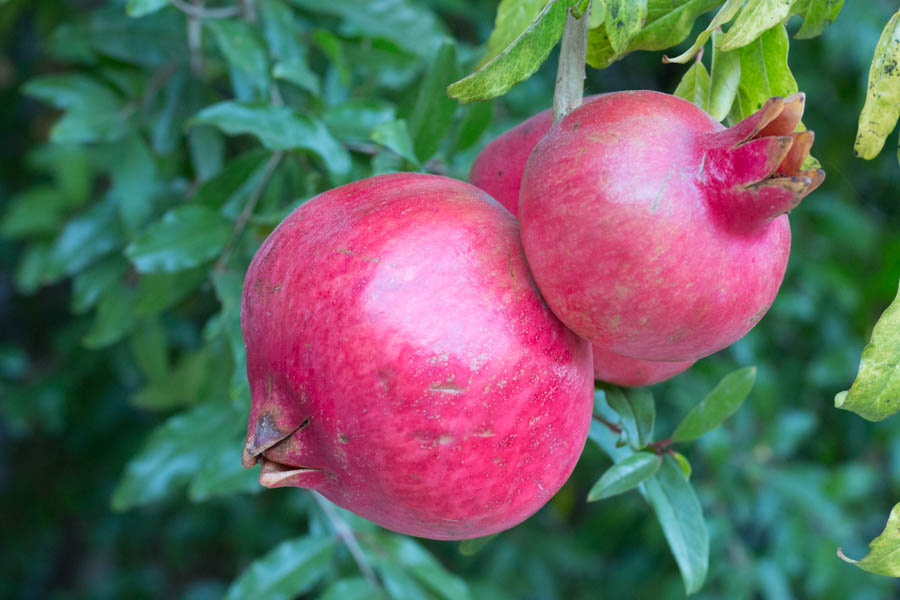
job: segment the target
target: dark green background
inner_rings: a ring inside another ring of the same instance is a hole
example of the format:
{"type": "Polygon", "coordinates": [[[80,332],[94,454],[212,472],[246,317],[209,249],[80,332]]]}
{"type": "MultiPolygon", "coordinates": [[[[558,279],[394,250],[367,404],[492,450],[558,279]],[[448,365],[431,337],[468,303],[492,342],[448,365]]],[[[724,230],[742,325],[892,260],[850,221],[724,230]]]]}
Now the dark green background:
{"type": "MultiPolygon", "coordinates": [[[[711,534],[710,577],[697,598],[761,598],[884,599],[900,592],[889,579],[864,573],[834,556],[839,544],[849,556],[861,557],[900,497],[900,416],[875,425],[833,407],[833,394],[850,386],[872,325],[896,293],[900,264],[900,177],[894,132],[881,155],[870,163],[853,158],[852,149],[871,53],[893,6],[892,1],[847,2],[837,22],[819,39],[792,42],[790,65],[807,99],[806,125],[817,133],[814,151],[828,174],[827,182],[793,213],[793,254],[785,283],[770,313],[747,337],[656,390],[660,438],[726,373],[740,366],[758,365],[760,377],[748,401],[725,425],[680,450],[688,456],[711,534]]],[[[15,273],[28,247],[48,237],[37,235],[0,241],[0,598],[217,598],[249,563],[283,540],[305,534],[313,505],[301,490],[256,490],[193,503],[178,489],[160,501],[119,513],[110,509],[110,498],[128,460],[142,448],[148,434],[174,412],[134,407],[132,397],[145,384],[127,341],[90,351],[80,344],[94,317],[70,313],[71,280],[66,279],[20,294],[15,273]]],[[[454,543],[424,542],[448,569],[468,581],[474,598],[683,598],[680,578],[657,523],[642,499],[633,493],[587,506],[585,494],[610,461],[590,442],[571,480],[546,508],[526,523],[495,538],[473,556],[462,555],[454,543]]],[[[58,112],[19,93],[22,83],[35,75],[77,68],[93,74],[103,67],[134,68],[117,59],[77,65],[77,48],[50,35],[59,25],[75,22],[104,3],[14,0],[0,5],[0,216],[18,194],[52,184],[87,190],[76,213],[99,201],[120,156],[98,150],[49,153],[41,149],[58,112]]],[[[357,33],[340,30],[352,76],[343,92],[332,60],[310,43],[310,65],[325,79],[323,99],[305,99],[319,113],[337,96],[381,97],[407,113],[416,96],[422,62],[406,61],[396,67],[399,85],[366,76],[375,69],[357,33]]],[[[475,154],[491,137],[550,104],[556,56],[534,77],[494,103],[492,125],[473,147],[457,152],[446,142],[438,153],[435,168],[463,178],[475,154]]],[[[604,71],[588,70],[588,93],[644,88],[672,92],[686,67],[660,63],[660,52],[631,55],[604,71]]],[[[173,358],[203,346],[200,330],[219,307],[212,287],[205,283],[164,313],[163,322],[173,358]]],[[[470,65],[491,29],[495,2],[434,0],[427,3],[459,43],[463,63],[470,65]]],[[[269,205],[285,210],[328,184],[324,179],[300,174],[293,188],[287,175],[269,205]]],[[[185,151],[159,158],[162,176],[191,175],[185,151]]],[[[304,26],[338,30],[339,19],[297,12],[304,26]]],[[[237,270],[266,232],[260,225],[234,260],[237,270]]],[[[353,563],[340,554],[328,576],[356,573],[353,563]]],[[[227,351],[203,367],[213,377],[229,360],[227,351]]],[[[224,75],[208,85],[222,98],[230,95],[224,75]]],[[[252,140],[230,141],[228,155],[255,145],[252,140]]],[[[363,158],[353,174],[366,176],[373,167],[363,158]]],[[[382,153],[388,167],[400,165],[382,153]]]]}

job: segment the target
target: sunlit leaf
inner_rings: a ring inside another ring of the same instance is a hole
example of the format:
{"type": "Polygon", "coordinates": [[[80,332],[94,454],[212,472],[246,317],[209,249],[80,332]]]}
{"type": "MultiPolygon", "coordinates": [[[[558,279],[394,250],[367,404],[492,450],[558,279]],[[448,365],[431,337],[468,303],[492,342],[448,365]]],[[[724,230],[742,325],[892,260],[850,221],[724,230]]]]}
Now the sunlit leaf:
{"type": "Polygon", "coordinates": [[[735,15],[745,1],[743,0],[727,0],[712,19],[708,27],[700,33],[690,48],[683,53],[673,58],[664,57],[663,62],[685,63],[695,55],[715,31],[733,19],[735,15]]]}
{"type": "Polygon", "coordinates": [[[660,467],[661,461],[658,455],[648,452],[638,452],[619,462],[610,467],[593,486],[586,497],[588,502],[601,500],[631,490],[655,474],[660,467]]]}
{"type": "Polygon", "coordinates": [[[514,85],[530,77],[542,64],[561,37],[571,0],[550,0],[526,29],[505,49],[470,75],[450,85],[446,90],[449,95],[464,103],[487,100],[504,94],[514,85]]]}
{"type": "Polygon", "coordinates": [[[757,0],[746,3],[733,24],[719,42],[719,48],[723,51],[733,50],[749,44],[765,32],[784,21],[788,16],[794,0],[757,0]]]}
{"type": "Polygon", "coordinates": [[[735,120],[740,120],[759,110],[768,99],[775,96],[786,97],[798,91],[798,86],[787,64],[789,39],[784,25],[778,24],[751,43],[738,49],[741,77],[736,100],[732,108],[735,120]]]}
{"type": "Polygon", "coordinates": [[[717,121],[723,121],[729,113],[736,97],[740,83],[741,74],[740,57],[739,53],[735,51],[729,52],[724,52],[716,48],[717,37],[722,34],[713,32],[712,63],[710,77],[709,105],[708,111],[717,121]]]}
{"type": "Polygon", "coordinates": [[[871,159],[879,154],[889,133],[894,129],[900,116],[900,10],[889,21],[883,31],[876,47],[869,73],[866,101],[860,115],[858,132],[854,148],[855,155],[865,159],[871,159]]]}
{"type": "Polygon", "coordinates": [[[476,69],[480,68],[507,49],[520,35],[528,29],[547,4],[549,0],[501,0],[498,6],[493,29],[487,42],[484,55],[476,65],[476,69]]]}
{"type": "Polygon", "coordinates": [[[800,14],[804,20],[802,26],[795,36],[798,39],[810,39],[823,33],[826,24],[833,23],[844,4],[844,0],[796,0],[791,9],[792,14],[800,14]]]}
{"type": "Polygon", "coordinates": [[[854,412],[871,421],[880,421],[896,413],[900,408],[900,290],[898,295],[877,321],[870,340],[863,350],[858,374],[849,391],[840,392],[835,399],[835,407],[854,412]]]}
{"type": "Polygon", "coordinates": [[[648,6],[648,0],[605,0],[605,25],[608,38],[613,51],[617,57],[624,53],[629,43],[642,28],[647,20],[648,6]]]}
{"type": "Polygon", "coordinates": [[[869,553],[863,558],[859,560],[854,560],[844,555],[839,547],[838,554],[843,560],[871,573],[893,577],[900,577],[900,502],[892,509],[883,532],[869,544],[869,553]]]}
{"type": "Polygon", "coordinates": [[[710,76],[702,62],[696,61],[688,70],[685,74],[674,92],[675,96],[682,98],[691,102],[704,110],[708,110],[710,83],[710,76]]]}
{"type": "Polygon", "coordinates": [[[720,425],[737,410],[752,390],[756,376],[756,367],[745,367],[726,375],[708,395],[697,405],[691,410],[678,426],[672,436],[673,441],[688,441],[696,439],[720,425]]]}

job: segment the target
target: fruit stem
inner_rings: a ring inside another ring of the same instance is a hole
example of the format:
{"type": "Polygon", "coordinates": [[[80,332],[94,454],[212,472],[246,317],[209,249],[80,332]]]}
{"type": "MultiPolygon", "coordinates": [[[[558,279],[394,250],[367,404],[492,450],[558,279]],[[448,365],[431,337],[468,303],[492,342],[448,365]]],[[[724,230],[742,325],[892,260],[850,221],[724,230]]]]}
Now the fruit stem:
{"type": "Polygon", "coordinates": [[[590,11],[590,1],[578,19],[573,14],[574,7],[569,9],[567,16],[562,38],[553,103],[553,122],[557,123],[582,104],[584,90],[585,68],[590,11]]]}

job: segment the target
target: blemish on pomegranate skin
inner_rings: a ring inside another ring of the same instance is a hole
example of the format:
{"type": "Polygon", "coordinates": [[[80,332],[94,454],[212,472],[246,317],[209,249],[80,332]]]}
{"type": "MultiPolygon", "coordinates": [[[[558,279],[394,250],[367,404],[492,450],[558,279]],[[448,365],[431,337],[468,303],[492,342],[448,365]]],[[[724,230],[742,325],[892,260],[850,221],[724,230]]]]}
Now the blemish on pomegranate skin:
{"type": "Polygon", "coordinates": [[[339,433],[337,437],[339,443],[344,444],[348,443],[349,442],[349,438],[346,434],[340,433],[339,433]]]}
{"type": "Polygon", "coordinates": [[[467,391],[467,388],[464,388],[452,382],[444,382],[430,385],[428,390],[445,394],[461,394],[467,391]]]}

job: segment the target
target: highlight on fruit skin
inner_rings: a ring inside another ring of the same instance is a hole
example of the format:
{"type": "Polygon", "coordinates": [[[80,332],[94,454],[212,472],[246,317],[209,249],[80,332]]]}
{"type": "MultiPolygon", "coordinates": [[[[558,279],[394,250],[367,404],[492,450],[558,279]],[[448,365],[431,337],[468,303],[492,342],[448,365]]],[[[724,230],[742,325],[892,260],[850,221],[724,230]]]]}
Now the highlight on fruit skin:
{"type": "Polygon", "coordinates": [[[330,190],[301,205],[278,226],[256,253],[244,281],[242,322],[252,403],[242,461],[246,467],[261,463],[260,483],[268,487],[296,486],[315,489],[333,502],[393,531],[436,539],[460,539],[485,536],[518,524],[543,506],[567,480],[586,442],[593,404],[593,371],[590,345],[567,329],[545,305],[527,269],[516,219],[482,191],[466,183],[435,175],[400,173],[370,178],[330,190]]]}
{"type": "Polygon", "coordinates": [[[727,129],[695,105],[671,95],[648,91],[611,93],[586,103],[551,128],[530,154],[521,184],[518,209],[527,261],[544,298],[562,321],[601,350],[650,361],[692,361],[722,349],[746,334],[764,315],[774,299],[784,275],[790,248],[790,229],[786,214],[823,181],[824,171],[800,169],[812,143],[813,132],[795,132],[803,111],[804,95],[770,99],[757,113],[727,129]]]}

